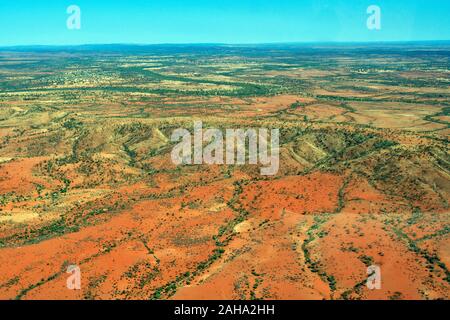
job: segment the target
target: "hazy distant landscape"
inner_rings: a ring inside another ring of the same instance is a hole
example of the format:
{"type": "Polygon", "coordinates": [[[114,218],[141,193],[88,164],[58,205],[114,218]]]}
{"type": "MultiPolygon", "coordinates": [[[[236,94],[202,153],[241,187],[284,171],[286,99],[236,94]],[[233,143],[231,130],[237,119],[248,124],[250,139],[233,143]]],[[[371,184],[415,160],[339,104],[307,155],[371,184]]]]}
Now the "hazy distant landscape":
{"type": "Polygon", "coordinates": [[[0,299],[411,299],[450,299],[450,158],[449,154],[450,114],[450,46],[448,42],[423,43],[271,45],[163,45],[145,46],[117,45],[66,47],[0,47],[0,299]],[[260,176],[258,165],[174,165],[169,157],[174,144],[169,137],[176,128],[192,128],[194,120],[202,120],[205,127],[225,129],[263,127],[280,129],[280,168],[276,176],[260,176]],[[367,267],[378,264],[382,271],[383,286],[379,291],[366,288],[367,267]],[[82,290],[66,290],[68,265],[79,265],[82,271],[82,290]]]}

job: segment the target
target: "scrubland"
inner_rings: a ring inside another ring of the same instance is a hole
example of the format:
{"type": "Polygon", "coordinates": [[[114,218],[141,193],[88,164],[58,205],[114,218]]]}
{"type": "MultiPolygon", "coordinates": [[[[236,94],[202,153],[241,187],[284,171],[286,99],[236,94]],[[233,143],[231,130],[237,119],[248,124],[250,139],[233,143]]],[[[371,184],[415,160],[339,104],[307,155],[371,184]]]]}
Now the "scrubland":
{"type": "Polygon", "coordinates": [[[448,150],[450,97],[450,47],[443,45],[415,45],[379,46],[238,46],[141,46],[17,49],[0,49],[0,299],[450,299],[450,159],[448,150]],[[173,165],[170,159],[172,130],[192,127],[194,120],[201,120],[207,128],[280,128],[280,170],[275,177],[261,177],[257,166],[173,165]],[[368,265],[381,266],[382,289],[370,291],[366,286],[368,265]],[[82,290],[67,290],[68,265],[78,265],[82,273],[82,290]]]}

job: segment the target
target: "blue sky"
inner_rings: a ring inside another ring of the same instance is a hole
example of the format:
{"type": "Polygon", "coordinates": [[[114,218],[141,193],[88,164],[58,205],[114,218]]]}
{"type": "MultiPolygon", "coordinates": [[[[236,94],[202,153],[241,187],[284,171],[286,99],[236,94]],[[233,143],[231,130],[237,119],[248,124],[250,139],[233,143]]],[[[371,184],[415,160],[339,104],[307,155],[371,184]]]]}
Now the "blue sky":
{"type": "Polygon", "coordinates": [[[46,44],[51,45],[101,43],[256,43],[285,42],[353,41],[406,41],[429,40],[450,40],[450,0],[207,0],[108,0],[0,0],[0,46],[46,44]],[[366,28],[367,7],[374,4],[381,8],[382,29],[376,31],[366,28]],[[66,25],[67,16],[66,8],[71,4],[79,5],[81,12],[81,30],[69,30],[66,25]]]}

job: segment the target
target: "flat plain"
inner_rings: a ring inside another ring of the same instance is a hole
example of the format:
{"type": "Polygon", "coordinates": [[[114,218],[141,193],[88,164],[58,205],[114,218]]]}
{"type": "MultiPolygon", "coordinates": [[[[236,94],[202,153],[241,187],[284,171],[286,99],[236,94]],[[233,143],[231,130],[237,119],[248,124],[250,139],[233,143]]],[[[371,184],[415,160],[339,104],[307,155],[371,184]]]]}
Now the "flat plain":
{"type": "Polygon", "coordinates": [[[0,299],[450,299],[450,159],[449,152],[450,114],[450,45],[443,43],[404,44],[227,46],[223,45],[38,47],[0,49],[0,299]],[[273,177],[260,176],[257,165],[195,165],[175,166],[171,160],[171,133],[178,128],[192,128],[194,120],[201,120],[207,128],[280,128],[280,171],[273,177]],[[67,290],[67,266],[78,265],[82,273],[81,290],[67,290]],[[380,266],[383,286],[378,291],[366,288],[368,266],[380,266]]]}

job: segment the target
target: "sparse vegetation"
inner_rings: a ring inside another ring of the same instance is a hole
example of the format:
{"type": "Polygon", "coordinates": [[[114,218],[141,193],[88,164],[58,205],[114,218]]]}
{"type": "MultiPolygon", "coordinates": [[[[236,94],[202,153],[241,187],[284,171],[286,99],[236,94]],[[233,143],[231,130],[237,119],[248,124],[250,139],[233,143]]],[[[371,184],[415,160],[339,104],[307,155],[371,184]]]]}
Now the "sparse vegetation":
{"type": "Polygon", "coordinates": [[[69,260],[83,267],[85,285],[74,299],[155,299],[204,297],[254,300],[303,297],[318,299],[368,299],[382,296],[386,299],[449,299],[450,279],[448,252],[450,218],[448,212],[450,159],[448,151],[449,105],[448,83],[449,49],[445,47],[401,45],[376,47],[331,45],[326,48],[305,46],[121,46],[75,49],[71,52],[24,49],[0,52],[0,151],[0,263],[5,278],[0,285],[1,298],[59,298],[59,284],[69,260]],[[280,128],[280,169],[275,177],[261,177],[257,165],[175,165],[171,162],[172,132],[179,128],[192,129],[193,120],[202,120],[206,128],[280,128]],[[366,288],[367,267],[380,262],[383,281],[392,281],[375,294],[366,288]]]}

